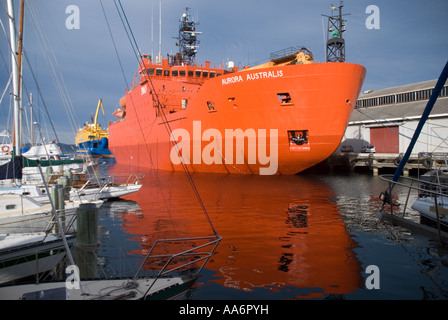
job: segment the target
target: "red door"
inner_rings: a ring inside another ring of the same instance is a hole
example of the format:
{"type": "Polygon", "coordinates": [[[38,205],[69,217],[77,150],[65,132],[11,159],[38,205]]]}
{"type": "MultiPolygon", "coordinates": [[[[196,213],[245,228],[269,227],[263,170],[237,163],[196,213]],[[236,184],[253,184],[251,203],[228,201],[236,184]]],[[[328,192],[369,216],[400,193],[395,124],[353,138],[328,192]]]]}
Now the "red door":
{"type": "Polygon", "coordinates": [[[399,126],[391,126],[393,127],[388,127],[370,128],[370,143],[375,146],[376,153],[399,153],[399,126]]]}

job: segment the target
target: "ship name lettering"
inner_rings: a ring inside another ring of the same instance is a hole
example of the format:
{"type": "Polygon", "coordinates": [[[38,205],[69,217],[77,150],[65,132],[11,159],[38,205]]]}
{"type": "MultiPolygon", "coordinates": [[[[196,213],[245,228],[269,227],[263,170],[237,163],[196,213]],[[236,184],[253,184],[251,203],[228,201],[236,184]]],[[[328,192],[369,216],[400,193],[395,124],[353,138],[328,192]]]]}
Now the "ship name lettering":
{"type": "Polygon", "coordinates": [[[268,71],[252,73],[248,73],[247,76],[247,80],[255,80],[262,79],[273,78],[282,77],[283,75],[283,70],[279,70],[275,71],[268,71]]]}
{"type": "MultiPolygon", "coordinates": [[[[263,79],[274,78],[283,77],[283,70],[277,70],[273,71],[264,71],[249,73],[245,76],[247,81],[263,79]]],[[[236,83],[244,81],[244,79],[241,75],[237,75],[237,76],[228,77],[222,79],[222,85],[224,85],[236,83]]]]}
{"type": "Polygon", "coordinates": [[[237,75],[239,76],[236,76],[225,78],[222,79],[222,85],[227,84],[239,82],[243,81],[243,79],[241,75],[237,75]]]}

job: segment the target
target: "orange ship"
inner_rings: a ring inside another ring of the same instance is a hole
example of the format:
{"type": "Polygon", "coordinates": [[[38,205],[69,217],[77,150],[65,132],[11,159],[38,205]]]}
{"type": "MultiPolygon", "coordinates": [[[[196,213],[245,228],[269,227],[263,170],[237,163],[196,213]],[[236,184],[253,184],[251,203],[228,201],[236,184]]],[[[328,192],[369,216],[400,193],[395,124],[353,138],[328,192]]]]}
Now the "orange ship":
{"type": "Polygon", "coordinates": [[[253,67],[237,68],[228,63],[227,68],[207,62],[203,65],[195,64],[196,38],[195,22],[190,20],[187,10],[181,20],[179,38],[181,52],[157,63],[149,54],[142,56],[134,83],[120,101],[121,112],[116,112],[120,119],[109,125],[109,147],[117,162],[135,167],[143,167],[174,171],[182,170],[185,164],[192,172],[203,172],[270,175],[275,174],[296,174],[326,159],[340,144],[365,76],[365,67],[356,64],[341,62],[316,63],[309,50],[302,48],[290,48],[271,54],[271,62],[253,67]]]}

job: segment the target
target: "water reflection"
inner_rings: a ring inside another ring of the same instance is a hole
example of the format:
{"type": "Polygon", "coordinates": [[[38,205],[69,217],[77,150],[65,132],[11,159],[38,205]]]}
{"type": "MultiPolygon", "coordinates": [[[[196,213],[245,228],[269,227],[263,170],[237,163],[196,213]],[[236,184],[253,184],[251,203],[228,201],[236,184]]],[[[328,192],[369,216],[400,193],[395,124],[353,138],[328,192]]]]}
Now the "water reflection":
{"type": "MultiPolygon", "coordinates": [[[[285,287],[312,288],[307,291],[306,298],[319,297],[331,294],[343,295],[363,286],[359,263],[352,250],[357,244],[351,240],[334,199],[336,195],[330,186],[306,176],[235,176],[211,174],[193,174],[194,180],[215,229],[223,238],[217,252],[205,267],[214,271],[214,277],[210,281],[226,287],[250,292],[258,287],[277,292],[285,287]]],[[[138,193],[125,197],[138,204],[141,210],[121,216],[123,230],[132,235],[139,246],[130,253],[143,256],[156,239],[166,238],[203,236],[212,234],[211,228],[197,201],[185,174],[147,171],[142,189],[138,193]]],[[[123,172],[126,168],[115,165],[110,168],[112,174],[123,172]]]]}

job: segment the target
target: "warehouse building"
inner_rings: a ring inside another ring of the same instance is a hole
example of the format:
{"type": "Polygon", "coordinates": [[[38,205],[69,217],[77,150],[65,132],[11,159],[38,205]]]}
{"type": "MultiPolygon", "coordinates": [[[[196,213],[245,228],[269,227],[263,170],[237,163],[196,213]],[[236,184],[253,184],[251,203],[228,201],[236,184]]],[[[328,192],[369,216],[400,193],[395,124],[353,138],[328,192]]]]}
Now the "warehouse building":
{"type": "MultiPolygon", "coordinates": [[[[396,163],[400,155],[405,153],[428,101],[436,84],[437,80],[431,80],[422,82],[373,91],[369,90],[360,94],[343,139],[335,154],[348,152],[355,154],[362,159],[366,146],[374,146],[374,157],[381,162],[381,157],[395,159],[396,163]]],[[[431,112],[413,149],[412,155],[414,158],[425,153],[448,155],[448,91],[446,83],[431,112]]],[[[352,166],[356,161],[351,158],[352,166]]],[[[367,151],[372,151],[370,147],[367,151]]]]}

